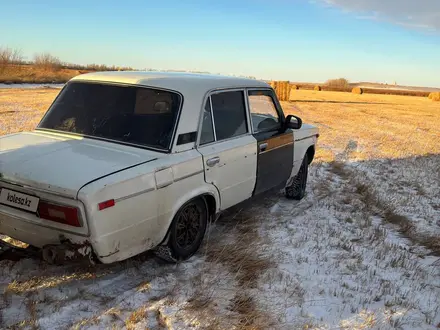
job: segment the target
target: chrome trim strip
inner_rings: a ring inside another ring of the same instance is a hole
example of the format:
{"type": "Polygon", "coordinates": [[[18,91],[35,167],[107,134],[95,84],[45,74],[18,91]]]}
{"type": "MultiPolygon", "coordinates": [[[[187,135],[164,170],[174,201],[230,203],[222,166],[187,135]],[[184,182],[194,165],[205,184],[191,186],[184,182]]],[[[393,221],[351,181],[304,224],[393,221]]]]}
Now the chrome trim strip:
{"type": "MultiPolygon", "coordinates": [[[[215,122],[213,113],[213,109],[211,96],[209,96],[210,109],[212,124],[213,133],[214,137],[214,141],[212,142],[216,142],[217,140],[217,138],[215,126],[215,122]]],[[[202,123],[202,130],[203,128],[203,121],[202,123]]],[[[201,131],[200,132],[201,134],[201,131]]]]}
{"type": "Polygon", "coordinates": [[[137,192],[132,194],[121,197],[114,200],[115,202],[115,203],[131,198],[147,193],[153,191],[157,189],[155,188],[149,188],[142,191],[137,192]]]}
{"type": "Polygon", "coordinates": [[[183,176],[174,180],[174,182],[177,182],[188,178],[199,174],[204,173],[204,170],[199,170],[199,171],[183,176]]]}
{"type": "Polygon", "coordinates": [[[156,185],[157,190],[164,188],[173,184],[175,182],[173,181],[169,182],[168,182],[164,184],[160,185],[156,185]]]}
{"type": "Polygon", "coordinates": [[[291,145],[295,144],[294,143],[293,141],[291,142],[290,142],[286,144],[281,145],[268,150],[266,150],[262,152],[259,153],[260,155],[277,149],[291,145]]]}
{"type": "Polygon", "coordinates": [[[300,139],[295,140],[294,142],[297,142],[305,140],[309,138],[312,138],[314,136],[307,136],[309,137],[305,137],[300,139]]]}
{"type": "MultiPolygon", "coordinates": [[[[212,146],[216,144],[219,144],[225,142],[231,141],[235,139],[242,138],[248,136],[252,136],[251,133],[247,133],[240,135],[225,139],[219,141],[215,141],[201,145],[200,145],[196,148],[199,152],[201,148],[208,146],[212,146]]],[[[250,143],[248,144],[252,144],[255,142],[253,141],[254,142],[250,143]]],[[[241,144],[240,146],[242,146],[241,144]]]]}
{"type": "MultiPolygon", "coordinates": [[[[44,189],[40,188],[38,188],[26,185],[27,184],[16,183],[3,179],[1,181],[0,179],[0,183],[3,182],[10,185],[22,188],[26,190],[41,192],[49,194],[55,196],[63,197],[68,199],[71,200],[76,200],[75,198],[69,195],[44,189]]],[[[10,189],[6,187],[4,187],[7,189],[10,189]]]]}

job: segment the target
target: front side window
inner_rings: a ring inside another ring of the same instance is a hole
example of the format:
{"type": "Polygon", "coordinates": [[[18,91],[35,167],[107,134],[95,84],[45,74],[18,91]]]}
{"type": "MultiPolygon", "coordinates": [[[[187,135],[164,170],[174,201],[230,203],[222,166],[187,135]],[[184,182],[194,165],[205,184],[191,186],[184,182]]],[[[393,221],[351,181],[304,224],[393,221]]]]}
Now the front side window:
{"type": "Polygon", "coordinates": [[[226,139],[242,135],[248,132],[246,120],[246,110],[244,94],[242,91],[229,91],[227,92],[222,92],[214,94],[211,97],[213,115],[214,119],[215,133],[217,141],[226,139]]]}
{"type": "Polygon", "coordinates": [[[249,91],[249,104],[252,122],[253,129],[254,133],[258,132],[265,131],[277,130],[281,128],[281,121],[275,105],[269,91],[249,91]]]}
{"type": "Polygon", "coordinates": [[[127,143],[131,143],[164,150],[169,149],[182,97],[177,93],[141,87],[77,82],[72,82],[66,86],[37,127],[39,129],[47,129],[79,134],[90,137],[103,138],[127,143]]]}

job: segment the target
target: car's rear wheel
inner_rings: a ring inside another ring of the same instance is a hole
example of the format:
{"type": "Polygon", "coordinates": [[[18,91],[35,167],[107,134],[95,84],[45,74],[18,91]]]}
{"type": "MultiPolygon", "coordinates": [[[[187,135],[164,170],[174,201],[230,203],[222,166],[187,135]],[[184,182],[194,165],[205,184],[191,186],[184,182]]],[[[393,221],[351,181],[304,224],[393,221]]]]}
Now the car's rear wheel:
{"type": "Polygon", "coordinates": [[[169,231],[167,244],[160,246],[156,249],[156,255],[162,259],[169,262],[176,262],[188,259],[197,252],[203,240],[207,227],[209,216],[208,209],[204,199],[200,198],[197,198],[186,203],[177,213],[174,218],[169,231]]]}
{"type": "Polygon", "coordinates": [[[308,173],[308,158],[307,153],[304,158],[298,173],[293,180],[290,186],[286,187],[285,192],[287,198],[297,200],[301,200],[305,195],[307,183],[308,173]]]}

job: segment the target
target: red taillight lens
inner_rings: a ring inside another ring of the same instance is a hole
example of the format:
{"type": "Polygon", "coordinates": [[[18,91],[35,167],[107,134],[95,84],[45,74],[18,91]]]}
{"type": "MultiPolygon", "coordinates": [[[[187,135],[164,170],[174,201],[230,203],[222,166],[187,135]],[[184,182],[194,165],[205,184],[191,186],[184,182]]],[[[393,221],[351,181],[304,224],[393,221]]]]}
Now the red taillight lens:
{"type": "Polygon", "coordinates": [[[42,201],[40,201],[38,208],[38,214],[40,218],[76,227],[81,227],[79,219],[78,209],[74,207],[57,205],[42,201]]]}

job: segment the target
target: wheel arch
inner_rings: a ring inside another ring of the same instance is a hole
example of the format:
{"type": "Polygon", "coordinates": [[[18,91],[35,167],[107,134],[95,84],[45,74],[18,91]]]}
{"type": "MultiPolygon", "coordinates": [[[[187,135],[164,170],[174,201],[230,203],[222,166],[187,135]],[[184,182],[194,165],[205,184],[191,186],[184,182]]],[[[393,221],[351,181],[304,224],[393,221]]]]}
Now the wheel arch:
{"type": "Polygon", "coordinates": [[[190,202],[199,198],[203,199],[206,205],[209,215],[210,216],[214,215],[219,212],[220,206],[220,198],[217,189],[210,185],[208,185],[196,190],[191,191],[181,197],[177,200],[173,209],[169,216],[167,217],[165,227],[166,225],[166,230],[165,234],[162,239],[158,245],[165,244],[168,240],[169,235],[171,226],[175,216],[182,207],[189,202],[190,202]]]}
{"type": "Polygon", "coordinates": [[[308,163],[308,165],[310,165],[314,159],[315,153],[315,147],[316,146],[313,145],[309,146],[306,152],[308,163]]]}

